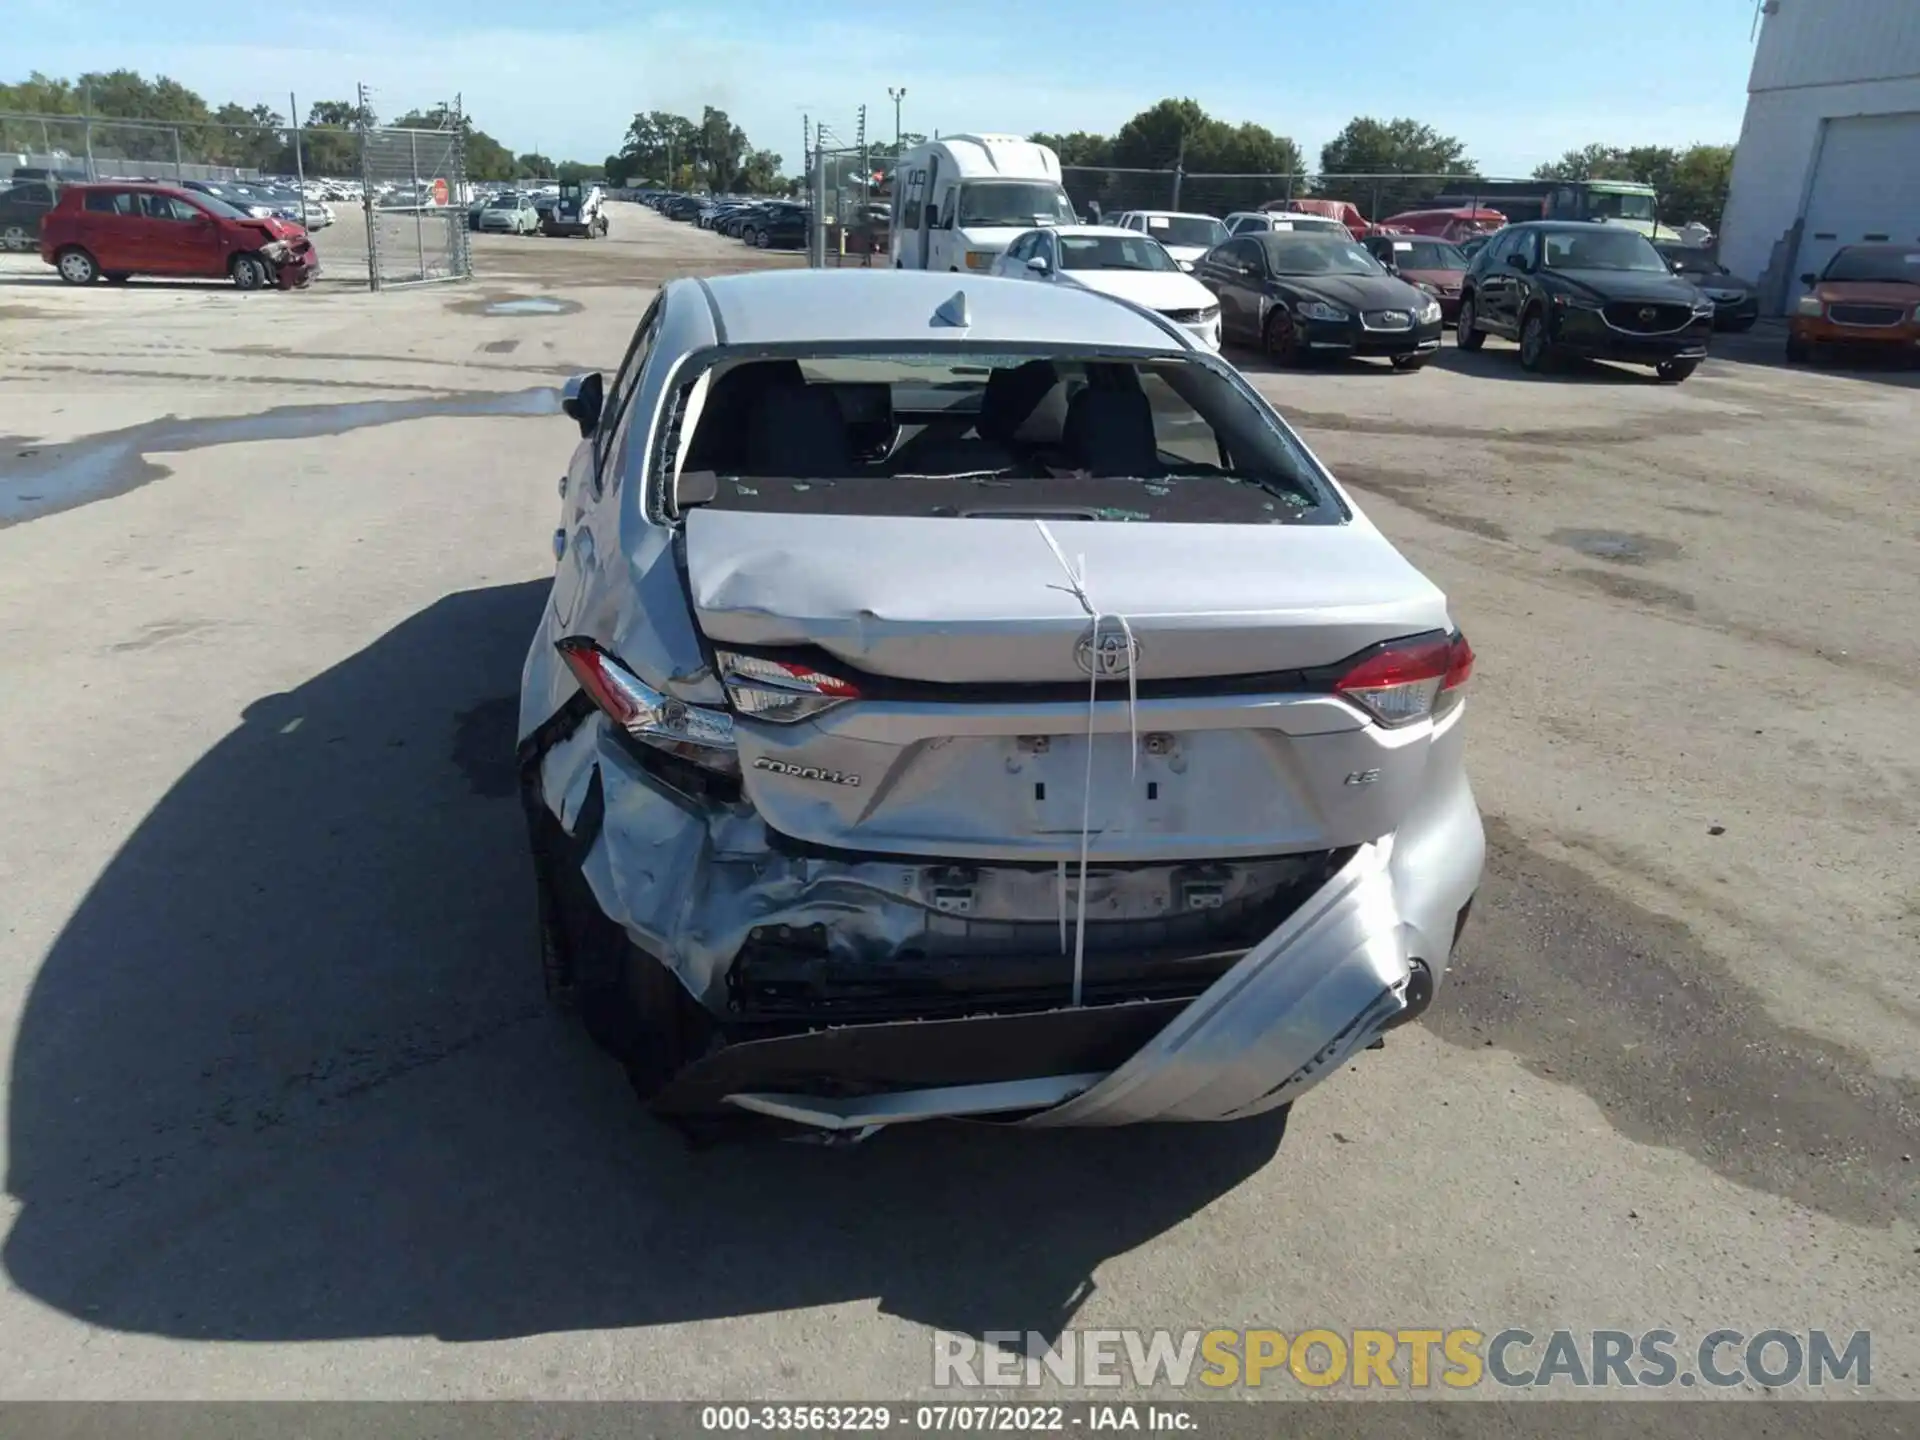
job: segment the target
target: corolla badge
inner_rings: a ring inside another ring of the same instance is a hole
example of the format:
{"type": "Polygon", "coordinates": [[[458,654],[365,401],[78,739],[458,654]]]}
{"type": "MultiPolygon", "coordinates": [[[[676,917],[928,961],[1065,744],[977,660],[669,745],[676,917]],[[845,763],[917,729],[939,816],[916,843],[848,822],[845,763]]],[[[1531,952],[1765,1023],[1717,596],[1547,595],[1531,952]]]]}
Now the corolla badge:
{"type": "Polygon", "coordinates": [[[814,766],[800,765],[761,756],[754,759],[753,768],[796,778],[857,788],[862,783],[859,774],[814,766]]]}
{"type": "Polygon", "coordinates": [[[1100,679],[1121,679],[1137,668],[1140,656],[1140,645],[1122,626],[1117,618],[1103,617],[1082,632],[1075,646],[1075,660],[1082,672],[1100,679]]]}

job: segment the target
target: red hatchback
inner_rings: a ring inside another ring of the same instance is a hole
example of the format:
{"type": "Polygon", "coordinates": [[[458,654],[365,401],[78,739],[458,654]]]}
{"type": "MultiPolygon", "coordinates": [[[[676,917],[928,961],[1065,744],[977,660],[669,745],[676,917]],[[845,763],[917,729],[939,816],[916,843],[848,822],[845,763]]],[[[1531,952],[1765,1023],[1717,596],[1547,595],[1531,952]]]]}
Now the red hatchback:
{"type": "Polygon", "coordinates": [[[255,218],[215,197],[168,186],[118,183],[65,186],[41,225],[40,254],[70,284],[88,284],[101,277],[117,283],[135,274],[231,279],[240,290],[303,286],[319,272],[318,258],[303,228],[274,218],[255,218]]]}

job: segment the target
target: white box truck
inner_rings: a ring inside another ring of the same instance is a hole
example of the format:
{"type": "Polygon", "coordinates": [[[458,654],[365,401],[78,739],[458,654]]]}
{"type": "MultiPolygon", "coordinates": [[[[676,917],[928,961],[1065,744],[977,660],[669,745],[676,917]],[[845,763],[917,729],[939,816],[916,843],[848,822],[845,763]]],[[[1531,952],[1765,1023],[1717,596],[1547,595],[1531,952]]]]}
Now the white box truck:
{"type": "Polygon", "coordinates": [[[924,142],[905,153],[895,165],[890,250],[895,268],[985,273],[1016,236],[1037,226],[1074,223],[1077,218],[1062,183],[1059,156],[1049,148],[1011,134],[960,134],[924,142]]]}

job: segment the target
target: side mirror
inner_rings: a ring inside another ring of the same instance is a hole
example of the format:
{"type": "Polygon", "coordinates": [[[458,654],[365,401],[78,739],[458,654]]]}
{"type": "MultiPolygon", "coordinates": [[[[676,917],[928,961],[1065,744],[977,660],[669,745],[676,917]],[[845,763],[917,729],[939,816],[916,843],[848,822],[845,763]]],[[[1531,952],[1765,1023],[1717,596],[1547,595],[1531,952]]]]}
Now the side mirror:
{"type": "Polygon", "coordinates": [[[1818,276],[1813,272],[1806,272],[1799,277],[1802,284],[1808,287],[1814,286],[1817,282],[1818,276]]]}
{"type": "Polygon", "coordinates": [[[1026,268],[1031,272],[1041,275],[1047,274],[1051,268],[1046,256],[1036,255],[1027,259],[1026,268]]]}
{"type": "Polygon", "coordinates": [[[1182,271],[1190,274],[1194,272],[1195,266],[1194,261],[1181,259],[1176,262],[1179,267],[1182,271]]]}
{"type": "Polygon", "coordinates": [[[564,384],[561,405],[562,412],[577,422],[582,438],[592,436],[596,431],[600,417],[604,398],[604,379],[600,372],[593,372],[571,377],[564,384]]]}
{"type": "Polygon", "coordinates": [[[1530,263],[1527,256],[1521,253],[1512,253],[1507,258],[1507,264],[1512,268],[1524,272],[1530,269],[1530,263]]]}

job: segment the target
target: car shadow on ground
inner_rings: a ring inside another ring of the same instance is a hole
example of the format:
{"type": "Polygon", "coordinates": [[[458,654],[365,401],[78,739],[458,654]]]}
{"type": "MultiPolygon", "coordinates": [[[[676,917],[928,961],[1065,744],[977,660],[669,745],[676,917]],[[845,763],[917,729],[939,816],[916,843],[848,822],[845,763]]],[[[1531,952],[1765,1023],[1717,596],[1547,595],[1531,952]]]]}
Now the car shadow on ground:
{"type": "Polygon", "coordinates": [[[1799,374],[1816,374],[1920,390],[1920,354],[1897,352],[1897,347],[1820,348],[1807,362],[1788,362],[1785,351],[1786,330],[1783,323],[1763,323],[1751,331],[1716,334],[1710,348],[1713,360],[1764,367],[1799,374]]]}
{"type": "Polygon", "coordinates": [[[540,998],[530,886],[511,758],[520,662],[548,588],[545,581],[455,593],[292,692],[262,698],[148,813],[78,906],[35,977],[13,1048],[7,1186],[21,1205],[2,1252],[8,1277],[24,1292],[91,1325],[199,1339],[275,1340],[423,1334],[468,1341],[592,1327],[645,1326],[871,1299],[888,1313],[954,1331],[1059,1330],[1088,1296],[1097,1265],[1178,1225],[1273,1159],[1285,1122],[1042,1134],[957,1125],[910,1127],[848,1150],[765,1142],[694,1151],[642,1113],[619,1072],[540,998]]]}
{"type": "Polygon", "coordinates": [[[1517,347],[1489,339],[1484,349],[1471,352],[1460,349],[1450,337],[1431,362],[1435,368],[1475,377],[1520,382],[1585,385],[1649,385],[1661,383],[1651,368],[1600,362],[1569,356],[1556,357],[1547,368],[1536,372],[1522,368],[1517,347]]]}

